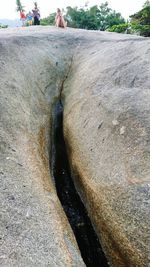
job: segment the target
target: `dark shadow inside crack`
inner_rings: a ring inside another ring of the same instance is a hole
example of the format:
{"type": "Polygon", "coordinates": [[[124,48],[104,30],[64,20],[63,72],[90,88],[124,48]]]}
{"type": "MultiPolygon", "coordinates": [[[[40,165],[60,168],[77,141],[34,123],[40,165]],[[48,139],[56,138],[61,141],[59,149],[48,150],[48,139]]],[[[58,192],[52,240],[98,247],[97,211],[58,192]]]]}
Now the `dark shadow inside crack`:
{"type": "Polygon", "coordinates": [[[58,196],[74,233],[79,248],[83,259],[87,267],[109,267],[108,263],[101,246],[98,238],[95,232],[89,217],[83,203],[80,198],[78,193],[75,187],[72,179],[66,147],[64,139],[63,130],[63,108],[62,104],[59,99],[54,106],[53,111],[52,135],[51,158],[51,168],[52,176],[54,180],[58,196]]]}

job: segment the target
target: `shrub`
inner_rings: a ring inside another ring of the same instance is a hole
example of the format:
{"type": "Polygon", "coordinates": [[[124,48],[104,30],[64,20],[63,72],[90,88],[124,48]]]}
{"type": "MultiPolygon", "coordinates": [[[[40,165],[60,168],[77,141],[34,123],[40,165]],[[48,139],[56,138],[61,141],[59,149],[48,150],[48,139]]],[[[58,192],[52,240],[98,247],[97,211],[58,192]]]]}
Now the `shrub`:
{"type": "Polygon", "coordinates": [[[150,37],[150,25],[142,25],[141,29],[140,30],[140,35],[147,37],[150,37]]]}
{"type": "Polygon", "coordinates": [[[106,30],[110,32],[125,33],[129,27],[129,24],[127,23],[123,23],[125,24],[114,25],[106,30]]]}
{"type": "Polygon", "coordinates": [[[143,25],[135,23],[129,23],[131,24],[126,23],[124,24],[114,25],[110,28],[107,29],[107,31],[121,33],[135,34],[140,35],[146,37],[150,37],[150,25],[143,25]]]}
{"type": "Polygon", "coordinates": [[[4,25],[0,24],[0,28],[8,28],[8,25],[4,25]]]}
{"type": "Polygon", "coordinates": [[[150,25],[145,25],[137,24],[133,23],[135,24],[131,24],[132,28],[132,31],[135,33],[145,37],[150,37],[150,25]]]}
{"type": "Polygon", "coordinates": [[[51,14],[46,18],[41,19],[41,23],[39,23],[43,26],[51,25],[55,25],[55,19],[56,13],[53,13],[51,14]]]}

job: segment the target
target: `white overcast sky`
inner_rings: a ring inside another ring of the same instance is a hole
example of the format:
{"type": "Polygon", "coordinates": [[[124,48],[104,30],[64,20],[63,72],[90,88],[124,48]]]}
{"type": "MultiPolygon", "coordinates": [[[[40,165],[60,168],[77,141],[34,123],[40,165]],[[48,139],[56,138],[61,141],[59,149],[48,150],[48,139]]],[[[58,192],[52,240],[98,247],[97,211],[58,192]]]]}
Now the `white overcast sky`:
{"type": "MultiPolygon", "coordinates": [[[[45,17],[56,10],[57,7],[61,8],[65,8],[67,6],[73,6],[71,7],[77,6],[79,7],[84,5],[86,1],[87,0],[37,0],[41,13],[41,17],[45,17]]],[[[109,5],[110,7],[118,12],[122,12],[121,13],[126,19],[132,14],[140,10],[146,0],[108,0],[109,5]]],[[[15,11],[16,7],[16,0],[0,0],[0,19],[4,18],[11,19],[18,18],[19,14],[15,11]]],[[[25,7],[25,11],[27,12],[32,9],[34,1],[35,0],[21,0],[21,2],[25,7]]],[[[100,5],[100,4],[105,2],[105,0],[89,0],[89,5],[96,5],[94,4],[100,5]]]]}

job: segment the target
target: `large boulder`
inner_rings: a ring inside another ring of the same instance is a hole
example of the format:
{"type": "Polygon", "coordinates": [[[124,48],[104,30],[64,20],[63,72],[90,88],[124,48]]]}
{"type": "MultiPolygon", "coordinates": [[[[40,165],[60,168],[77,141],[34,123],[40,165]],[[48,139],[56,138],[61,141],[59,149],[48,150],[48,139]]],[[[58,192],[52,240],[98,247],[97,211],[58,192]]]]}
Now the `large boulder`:
{"type": "Polygon", "coordinates": [[[75,184],[91,218],[94,227],[100,239],[111,266],[118,267],[149,267],[149,198],[149,137],[148,133],[150,126],[149,118],[150,52],[150,43],[149,39],[132,36],[70,29],[65,30],[46,27],[32,27],[28,28],[9,30],[0,30],[0,77],[1,105],[0,109],[1,123],[1,143],[0,174],[2,179],[1,194],[2,211],[1,238],[2,244],[1,265],[5,267],[18,266],[22,267],[39,266],[56,267],[85,266],[82,259],[73,234],[59,201],[56,192],[50,173],[49,156],[51,149],[51,124],[52,106],[59,97],[63,97],[64,109],[64,133],[75,184]]]}
{"type": "Polygon", "coordinates": [[[71,61],[72,54],[71,37],[64,38],[64,32],[59,32],[56,30],[45,28],[36,28],[24,29],[5,30],[0,32],[0,89],[1,93],[0,100],[1,104],[0,108],[1,126],[1,154],[0,158],[1,192],[2,215],[1,224],[1,266],[6,267],[31,267],[35,266],[39,267],[74,266],[85,266],[82,259],[70,226],[57,197],[55,189],[50,175],[49,166],[50,135],[51,117],[51,110],[54,99],[58,97],[61,85],[71,61]]]}
{"type": "Polygon", "coordinates": [[[68,148],[69,157],[74,175],[75,184],[86,206],[100,239],[101,239],[105,252],[109,259],[111,266],[124,267],[148,267],[150,263],[149,252],[150,245],[149,241],[150,233],[150,226],[149,222],[150,214],[150,142],[150,52],[150,40],[138,37],[125,35],[100,33],[87,33],[78,47],[75,54],[69,77],[66,82],[63,90],[64,102],[64,128],[65,138],[68,148]]]}

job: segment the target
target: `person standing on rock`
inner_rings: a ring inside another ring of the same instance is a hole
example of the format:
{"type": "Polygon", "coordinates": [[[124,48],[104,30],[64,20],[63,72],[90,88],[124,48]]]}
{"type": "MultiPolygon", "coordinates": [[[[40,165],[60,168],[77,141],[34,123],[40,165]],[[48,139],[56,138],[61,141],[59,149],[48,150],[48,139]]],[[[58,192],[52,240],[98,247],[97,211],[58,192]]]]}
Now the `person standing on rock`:
{"type": "Polygon", "coordinates": [[[26,15],[27,21],[28,26],[32,26],[33,18],[33,16],[31,12],[29,11],[30,12],[26,15]]]}
{"type": "Polygon", "coordinates": [[[66,27],[66,23],[64,19],[60,9],[58,8],[57,7],[57,11],[55,19],[56,27],[66,28],[64,27],[66,27]]]}
{"type": "Polygon", "coordinates": [[[22,11],[21,9],[20,14],[20,19],[22,23],[22,27],[26,26],[25,25],[26,20],[26,16],[23,9],[22,11]]]}
{"type": "Polygon", "coordinates": [[[34,25],[40,25],[40,12],[38,7],[37,6],[37,2],[35,2],[34,5],[34,9],[32,10],[33,14],[34,21],[34,25]]]}

